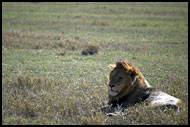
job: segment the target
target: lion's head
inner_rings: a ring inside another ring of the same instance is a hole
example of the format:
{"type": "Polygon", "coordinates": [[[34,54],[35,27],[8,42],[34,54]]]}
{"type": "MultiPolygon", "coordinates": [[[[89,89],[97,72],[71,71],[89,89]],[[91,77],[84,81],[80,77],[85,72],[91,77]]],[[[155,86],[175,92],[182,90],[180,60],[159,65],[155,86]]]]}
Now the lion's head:
{"type": "Polygon", "coordinates": [[[109,101],[117,100],[126,95],[128,95],[133,92],[139,88],[146,88],[150,87],[146,80],[140,71],[133,65],[128,61],[126,60],[120,60],[116,62],[116,64],[107,66],[109,67],[111,71],[108,77],[108,85],[109,101]]]}

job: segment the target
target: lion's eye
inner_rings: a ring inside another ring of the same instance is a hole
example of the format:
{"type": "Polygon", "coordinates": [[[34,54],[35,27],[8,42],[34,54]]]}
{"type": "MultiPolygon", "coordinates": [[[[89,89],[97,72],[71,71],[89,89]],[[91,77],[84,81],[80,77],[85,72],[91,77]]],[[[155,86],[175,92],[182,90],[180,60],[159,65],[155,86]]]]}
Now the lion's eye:
{"type": "Polygon", "coordinates": [[[119,76],[118,81],[119,83],[123,78],[121,76],[119,76]]]}

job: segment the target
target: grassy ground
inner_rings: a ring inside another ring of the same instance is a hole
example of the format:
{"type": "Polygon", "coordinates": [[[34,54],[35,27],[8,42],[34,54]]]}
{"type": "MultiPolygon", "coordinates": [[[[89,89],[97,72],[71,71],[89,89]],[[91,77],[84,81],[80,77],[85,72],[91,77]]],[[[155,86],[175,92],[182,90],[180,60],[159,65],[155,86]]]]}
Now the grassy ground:
{"type": "Polygon", "coordinates": [[[2,3],[2,124],[101,124],[144,124],[188,124],[188,3],[89,3],[35,3],[2,3]],[[178,114],[173,112],[169,113],[164,113],[158,110],[142,105],[138,105],[128,108],[125,116],[108,117],[97,109],[106,104],[108,100],[106,83],[109,70],[106,65],[114,63],[118,58],[127,59],[140,69],[152,86],[181,99],[183,103],[178,114]],[[93,46],[100,47],[97,54],[91,55],[82,55],[81,52],[89,46],[93,46]]]}

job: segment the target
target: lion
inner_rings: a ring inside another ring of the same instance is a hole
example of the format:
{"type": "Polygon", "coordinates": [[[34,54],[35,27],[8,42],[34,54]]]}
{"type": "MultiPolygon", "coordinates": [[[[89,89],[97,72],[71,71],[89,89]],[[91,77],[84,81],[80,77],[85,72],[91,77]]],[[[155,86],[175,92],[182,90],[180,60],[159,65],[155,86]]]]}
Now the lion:
{"type": "Polygon", "coordinates": [[[171,109],[175,109],[179,112],[179,106],[182,102],[181,100],[166,93],[157,90],[150,85],[138,68],[137,68],[127,60],[120,60],[115,63],[117,64],[112,64],[107,67],[109,67],[111,71],[109,75],[108,76],[108,97],[109,99],[108,104],[110,108],[112,108],[113,109],[107,112],[111,113],[109,112],[115,112],[116,107],[120,107],[123,109],[127,108],[127,107],[135,104],[144,102],[154,107],[160,107],[164,112],[166,109],[166,107],[171,109]]]}

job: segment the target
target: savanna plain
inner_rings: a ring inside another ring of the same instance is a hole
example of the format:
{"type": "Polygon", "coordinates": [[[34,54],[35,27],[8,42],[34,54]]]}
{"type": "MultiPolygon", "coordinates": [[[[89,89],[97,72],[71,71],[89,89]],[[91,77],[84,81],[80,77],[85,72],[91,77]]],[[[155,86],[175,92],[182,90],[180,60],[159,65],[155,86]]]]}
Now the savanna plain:
{"type": "Polygon", "coordinates": [[[161,3],[67,3],[53,3],[31,2],[25,3],[3,2],[2,5],[2,125],[12,124],[33,124],[46,124],[50,125],[55,124],[61,124],[78,125],[85,124],[89,125],[96,124],[111,125],[115,124],[128,125],[157,125],[161,124],[172,125],[188,125],[188,3],[179,2],[161,3]],[[118,59],[127,59],[137,67],[138,67],[152,86],[169,94],[181,99],[183,103],[180,107],[180,113],[173,112],[165,113],[159,110],[140,104],[130,107],[126,110],[125,115],[121,115],[109,117],[98,109],[106,105],[108,100],[107,85],[107,76],[109,73],[108,64],[113,64],[118,59]],[[90,46],[96,49],[96,53],[90,55],[81,53],[90,46]]]}

